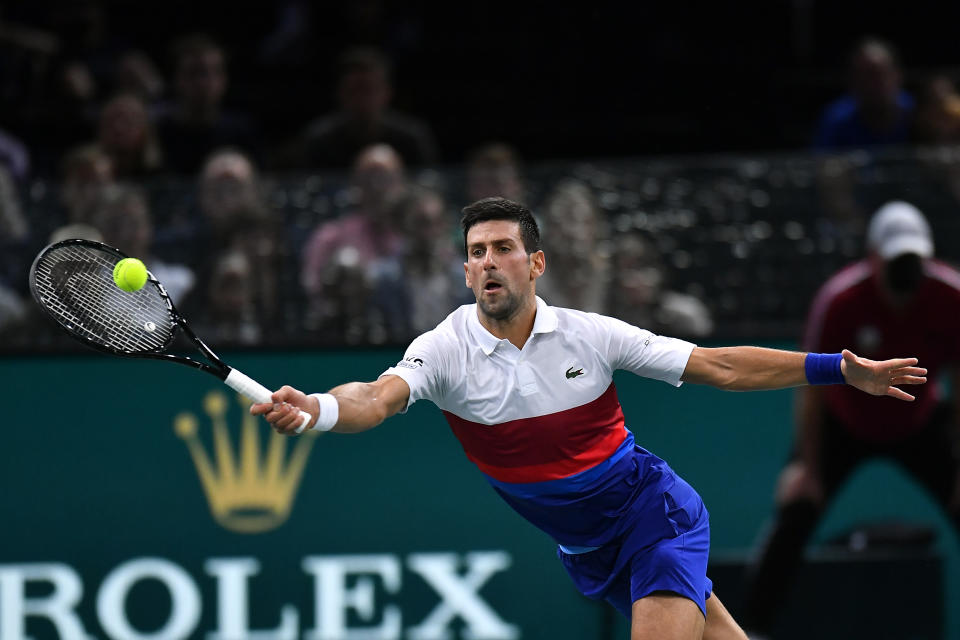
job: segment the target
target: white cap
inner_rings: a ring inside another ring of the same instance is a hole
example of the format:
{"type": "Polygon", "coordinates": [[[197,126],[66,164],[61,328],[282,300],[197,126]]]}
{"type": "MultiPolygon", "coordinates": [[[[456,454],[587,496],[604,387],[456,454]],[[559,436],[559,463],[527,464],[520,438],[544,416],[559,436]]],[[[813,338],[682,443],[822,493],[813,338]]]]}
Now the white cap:
{"type": "Polygon", "coordinates": [[[933,242],[930,227],[924,216],[914,205],[901,201],[893,201],[882,206],[874,215],[870,222],[868,230],[868,247],[882,258],[888,260],[903,254],[911,253],[930,258],[933,254],[933,242]]]}

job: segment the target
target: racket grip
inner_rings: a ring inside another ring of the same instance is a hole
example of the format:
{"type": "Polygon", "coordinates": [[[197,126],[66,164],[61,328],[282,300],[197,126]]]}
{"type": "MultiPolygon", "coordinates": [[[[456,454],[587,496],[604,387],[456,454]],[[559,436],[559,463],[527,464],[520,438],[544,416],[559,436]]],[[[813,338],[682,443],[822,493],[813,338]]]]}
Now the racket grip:
{"type": "MultiPolygon", "coordinates": [[[[232,369],[224,381],[227,385],[236,391],[257,403],[272,403],[272,392],[268,389],[240,371],[236,369],[232,369]]],[[[312,418],[309,413],[299,410],[301,420],[300,425],[296,428],[296,433],[301,433],[312,418]]]]}

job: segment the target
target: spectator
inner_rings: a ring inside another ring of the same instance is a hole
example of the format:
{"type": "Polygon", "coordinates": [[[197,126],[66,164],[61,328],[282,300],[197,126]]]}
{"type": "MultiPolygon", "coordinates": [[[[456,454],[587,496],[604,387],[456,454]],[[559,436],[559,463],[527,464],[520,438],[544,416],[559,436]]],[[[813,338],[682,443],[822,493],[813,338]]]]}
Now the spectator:
{"type": "Polygon", "coordinates": [[[5,63],[0,69],[0,93],[7,108],[28,104],[36,99],[45,80],[44,74],[50,67],[52,62],[62,50],[63,46],[62,40],[54,31],[12,20],[9,10],[4,12],[0,27],[0,55],[5,63]]]}
{"type": "Polygon", "coordinates": [[[403,249],[398,260],[388,260],[378,263],[374,269],[374,304],[382,309],[390,339],[397,342],[409,339],[434,327],[450,313],[450,309],[473,299],[464,282],[463,257],[457,247],[451,240],[452,233],[451,215],[442,196],[438,192],[416,187],[398,201],[393,218],[401,222],[403,235],[403,249]]]}
{"type": "Polygon", "coordinates": [[[222,148],[213,152],[204,164],[200,179],[198,200],[200,209],[200,218],[193,237],[194,254],[198,268],[206,272],[215,267],[214,263],[229,253],[241,253],[250,269],[250,273],[246,278],[257,324],[262,328],[275,328],[283,311],[279,298],[283,265],[288,256],[281,238],[284,228],[264,200],[259,174],[251,158],[236,148],[222,148]]]}
{"type": "Polygon", "coordinates": [[[351,178],[356,200],[354,208],[342,218],[323,224],[312,233],[304,248],[301,284],[309,297],[314,317],[326,317],[331,314],[322,308],[326,303],[324,292],[330,281],[329,271],[335,253],[350,247],[341,263],[347,267],[357,269],[368,277],[374,264],[387,260],[398,260],[403,244],[399,221],[394,219],[394,205],[407,189],[402,160],[390,146],[376,145],[363,151],[355,163],[351,178]]]}
{"type": "Polygon", "coordinates": [[[371,304],[374,293],[374,283],[369,272],[369,265],[362,264],[359,250],[350,244],[334,249],[324,272],[320,297],[312,299],[308,309],[308,317],[305,322],[308,329],[316,332],[326,342],[353,344],[382,344],[388,340],[388,332],[381,310],[377,305],[371,304]]]}
{"type": "Polygon", "coordinates": [[[29,316],[26,302],[16,291],[0,282],[0,336],[4,337],[8,336],[18,329],[21,328],[29,316]]]}
{"type": "Polygon", "coordinates": [[[181,174],[195,174],[213,150],[226,146],[238,147],[255,156],[259,150],[254,125],[248,116],[225,110],[223,103],[228,86],[227,63],[224,50],[208,36],[197,34],[185,38],[176,43],[174,50],[175,63],[174,80],[175,101],[158,121],[158,131],[166,156],[167,168],[181,174]]]}
{"type": "MultiPolygon", "coordinates": [[[[118,57],[127,47],[126,42],[130,34],[122,23],[111,23],[111,18],[117,15],[101,0],[80,0],[76,2],[50,3],[43,11],[43,23],[52,27],[60,41],[59,51],[53,68],[52,85],[37,105],[37,113],[33,122],[34,132],[30,140],[32,149],[36,149],[37,163],[43,174],[54,174],[65,152],[88,141],[91,128],[96,128],[105,99],[118,94],[110,90],[112,77],[118,57]]],[[[118,166],[118,171],[125,173],[126,169],[118,166]]]]}
{"type": "Polygon", "coordinates": [[[280,165],[298,168],[315,167],[327,169],[344,169],[352,165],[361,151],[374,144],[384,144],[392,146],[407,165],[414,166],[436,163],[437,153],[432,133],[425,123],[390,109],[392,94],[389,63],[380,53],[370,49],[354,49],[346,52],[340,60],[337,93],[339,111],[321,117],[310,123],[305,130],[289,148],[281,153],[280,165]]]}
{"type": "Polygon", "coordinates": [[[67,154],[63,162],[63,175],[60,196],[61,203],[66,210],[66,223],[89,223],[109,188],[115,184],[113,160],[96,145],[88,145],[75,149],[67,154]]]}
{"type": "Polygon", "coordinates": [[[59,71],[58,102],[65,112],[67,123],[72,124],[75,130],[92,120],[97,110],[97,99],[99,87],[95,78],[89,67],[83,62],[76,60],[67,60],[59,71]]]}
{"type": "Polygon", "coordinates": [[[194,285],[195,278],[193,273],[187,266],[165,262],[153,254],[152,248],[154,229],[146,195],[141,189],[130,186],[118,186],[108,191],[93,219],[94,226],[99,230],[105,243],[118,249],[129,255],[143,260],[152,274],[162,283],[174,302],[179,304],[188,296],[194,285]]]}
{"type": "Polygon", "coordinates": [[[713,331],[713,322],[709,311],[702,301],[694,296],[667,289],[667,275],[660,253],[651,242],[637,232],[618,235],[614,247],[612,288],[608,304],[614,316],[629,323],[649,330],[655,333],[669,333],[697,338],[708,335],[713,331]]]}
{"type": "MultiPolygon", "coordinates": [[[[925,83],[918,106],[914,129],[914,140],[917,144],[928,146],[951,147],[960,144],[960,96],[951,78],[938,74],[925,83]]],[[[928,173],[931,183],[924,188],[930,195],[942,193],[953,199],[955,203],[960,201],[960,163],[939,154],[918,154],[917,161],[928,173]]]]}
{"type": "Polygon", "coordinates": [[[0,165],[0,240],[19,243],[24,242],[30,234],[30,227],[26,218],[23,214],[19,193],[16,185],[9,171],[0,165]]]}
{"type": "Polygon", "coordinates": [[[474,201],[488,197],[502,197],[518,202],[528,202],[521,173],[521,162],[517,151],[507,144],[497,142],[484,145],[472,151],[467,158],[467,201],[474,201]]]}
{"type": "Polygon", "coordinates": [[[139,96],[151,109],[162,96],[165,88],[164,79],[151,58],[143,51],[134,49],[123,53],[117,61],[114,71],[114,91],[118,93],[128,93],[139,96]]]}
{"type": "Polygon", "coordinates": [[[805,331],[804,348],[814,352],[836,350],[847,344],[869,359],[890,354],[914,353],[928,370],[928,384],[914,388],[915,402],[903,405],[882,399],[863,402],[840,386],[798,388],[796,401],[797,441],[777,484],[777,517],[758,554],[745,604],[744,626],[766,634],[774,627],[779,606],[787,594],[804,549],[822,514],[845,481],[861,464],[879,457],[900,463],[942,505],[960,534],[960,459],[958,422],[960,343],[954,323],[960,312],[960,272],[933,259],[933,239],[928,223],[916,208],[904,202],[890,202],[874,213],[867,232],[869,257],[845,268],[828,280],[815,296],[805,331]],[[941,399],[940,382],[950,372],[953,388],[948,401],[941,399]]]}
{"type": "Polygon", "coordinates": [[[262,336],[262,327],[258,324],[253,283],[253,268],[243,251],[228,251],[217,256],[213,263],[205,289],[205,301],[199,306],[200,312],[191,316],[191,323],[198,334],[204,336],[213,343],[245,345],[259,344],[262,336]]]}
{"type": "Polygon", "coordinates": [[[24,183],[30,175],[31,167],[29,150],[23,142],[6,131],[0,130],[0,166],[4,167],[11,177],[19,183],[24,183]]]}
{"type": "Polygon", "coordinates": [[[926,83],[918,105],[914,128],[914,140],[921,144],[957,144],[960,140],[960,97],[952,81],[946,76],[938,75],[926,83]]]}
{"type": "Polygon", "coordinates": [[[224,246],[243,254],[253,270],[249,279],[258,324],[265,329],[272,329],[280,327],[284,310],[281,306],[281,283],[284,266],[291,263],[281,240],[282,227],[272,219],[271,211],[266,208],[248,209],[237,217],[237,226],[224,246]]]}
{"type": "Polygon", "coordinates": [[[211,247],[222,249],[233,243],[235,233],[249,223],[258,227],[271,217],[264,202],[259,174],[250,157],[238,149],[226,147],[215,150],[205,161],[198,179],[196,195],[180,206],[172,207],[162,229],[158,229],[157,251],[166,257],[187,262],[199,270],[210,267],[209,261],[216,257],[209,252],[211,247]]]}
{"type": "Polygon", "coordinates": [[[4,5],[0,35],[3,62],[0,74],[4,79],[3,95],[4,115],[21,114],[14,128],[25,140],[30,149],[34,173],[46,176],[56,174],[57,164],[65,151],[88,140],[97,115],[97,80],[92,69],[93,61],[90,55],[102,40],[103,31],[97,28],[103,13],[96,8],[97,2],[80,2],[46,6],[31,18],[29,9],[22,17],[28,22],[18,24],[16,15],[24,6],[4,5]],[[13,16],[14,23],[7,22],[13,16]]]}
{"type": "Polygon", "coordinates": [[[28,246],[27,242],[31,229],[22,213],[19,196],[15,183],[6,168],[0,165],[0,336],[7,336],[12,329],[22,327],[27,317],[27,308],[16,285],[21,284],[21,289],[25,289],[27,257],[26,252],[28,246]]]}
{"type": "Polygon", "coordinates": [[[236,226],[238,217],[252,217],[246,212],[265,209],[259,174],[251,158],[239,149],[226,147],[215,150],[205,161],[202,168],[199,189],[199,199],[200,211],[215,240],[223,242],[236,226]]]}
{"type": "Polygon", "coordinates": [[[156,174],[162,167],[163,155],[154,133],[147,109],[141,98],[131,94],[119,94],[107,102],[102,108],[99,120],[97,145],[100,150],[111,158],[115,175],[123,179],[137,179],[156,174]]]}
{"type": "Polygon", "coordinates": [[[117,14],[111,11],[104,0],[78,0],[74,2],[60,3],[51,3],[46,12],[48,20],[62,40],[62,56],[72,64],[83,68],[90,77],[90,83],[94,88],[107,85],[118,55],[125,49],[124,43],[129,40],[129,36],[122,22],[110,22],[117,14]]]}
{"type": "Polygon", "coordinates": [[[849,93],[825,108],[814,143],[814,149],[825,151],[902,144],[909,142],[914,106],[914,98],[903,89],[900,63],[891,45],[879,39],[869,38],[857,44],[849,58],[848,67],[849,93]]]}
{"type": "Polygon", "coordinates": [[[610,281],[610,251],[606,241],[607,224],[589,187],[579,181],[567,180],[560,183],[549,197],[543,209],[545,216],[544,250],[550,257],[550,267],[538,281],[538,291],[547,303],[553,306],[579,309],[583,311],[605,313],[610,281]]]}

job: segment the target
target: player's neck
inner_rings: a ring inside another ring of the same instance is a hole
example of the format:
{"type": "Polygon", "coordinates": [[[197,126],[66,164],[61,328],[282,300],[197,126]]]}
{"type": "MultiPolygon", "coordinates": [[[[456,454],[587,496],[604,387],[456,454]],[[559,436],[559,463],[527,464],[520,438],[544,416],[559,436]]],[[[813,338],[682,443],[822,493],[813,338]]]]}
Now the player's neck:
{"type": "Polygon", "coordinates": [[[521,307],[516,313],[505,319],[498,319],[488,316],[478,307],[478,317],[481,325],[497,338],[509,340],[518,349],[522,349],[531,334],[537,311],[536,299],[535,298],[521,307]]]}

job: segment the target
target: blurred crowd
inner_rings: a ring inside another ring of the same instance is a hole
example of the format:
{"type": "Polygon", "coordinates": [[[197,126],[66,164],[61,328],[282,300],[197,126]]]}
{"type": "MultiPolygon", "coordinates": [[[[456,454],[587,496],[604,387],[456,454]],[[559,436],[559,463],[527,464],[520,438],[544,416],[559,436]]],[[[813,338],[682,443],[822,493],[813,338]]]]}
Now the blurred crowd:
{"type": "MultiPolygon", "coordinates": [[[[479,139],[465,158],[445,158],[429,122],[394,107],[395,81],[391,57],[374,46],[346,46],[339,52],[331,91],[336,103],[332,111],[288,125],[289,137],[266,136],[258,114],[231,101],[232,53],[212,35],[195,31],[169,42],[169,65],[109,33],[102,3],[81,2],[58,9],[70,13],[71,32],[63,34],[30,24],[0,21],[0,96],[13,116],[1,119],[0,142],[0,331],[5,346],[37,344],[36,310],[28,303],[27,272],[32,256],[48,242],[75,237],[97,239],[145,261],[201,335],[216,343],[254,345],[278,340],[357,344],[400,343],[434,326],[457,305],[472,301],[463,282],[463,251],[458,226],[458,209],[480,197],[503,196],[531,205],[543,225],[548,269],[537,290],[549,303],[610,314],[652,330],[688,337],[713,336],[715,324],[710,306],[696,287],[680,290],[671,286],[671,271],[677,259],[649,227],[619,228],[601,205],[597,185],[567,175],[548,182],[530,180],[518,149],[508,142],[479,139]],[[311,189],[323,195],[306,223],[291,220],[269,186],[280,176],[300,175],[308,201],[311,189]]],[[[847,63],[849,93],[826,107],[810,143],[815,154],[903,145],[951,145],[960,143],[960,95],[947,75],[924,77],[913,94],[907,90],[898,54],[889,43],[870,38],[854,45],[847,63]]],[[[824,209],[841,222],[861,226],[868,214],[851,186],[857,165],[825,160],[818,182],[824,209]]],[[[266,55],[295,57],[304,35],[298,31],[300,2],[283,3],[287,18],[257,47],[266,55]]]]}

